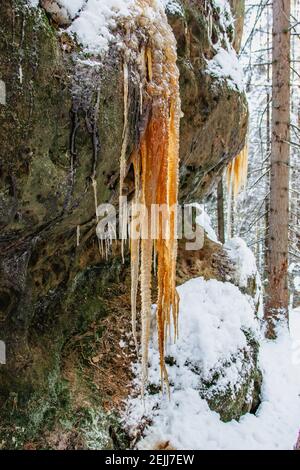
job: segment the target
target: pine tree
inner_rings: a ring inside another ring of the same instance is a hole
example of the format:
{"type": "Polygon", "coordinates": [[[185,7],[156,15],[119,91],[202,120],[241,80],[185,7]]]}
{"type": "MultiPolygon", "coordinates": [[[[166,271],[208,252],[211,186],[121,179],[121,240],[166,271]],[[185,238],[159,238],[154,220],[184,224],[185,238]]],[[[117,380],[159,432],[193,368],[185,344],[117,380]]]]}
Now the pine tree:
{"type": "Polygon", "coordinates": [[[276,337],[275,325],[277,319],[283,315],[288,319],[288,233],[289,211],[289,158],[290,124],[290,0],[273,0],[273,28],[272,35],[273,39],[272,54],[272,124],[271,157],[270,193],[269,234],[268,246],[269,250],[267,271],[268,275],[268,281],[265,311],[265,317],[267,321],[267,337],[272,338],[276,337]]]}

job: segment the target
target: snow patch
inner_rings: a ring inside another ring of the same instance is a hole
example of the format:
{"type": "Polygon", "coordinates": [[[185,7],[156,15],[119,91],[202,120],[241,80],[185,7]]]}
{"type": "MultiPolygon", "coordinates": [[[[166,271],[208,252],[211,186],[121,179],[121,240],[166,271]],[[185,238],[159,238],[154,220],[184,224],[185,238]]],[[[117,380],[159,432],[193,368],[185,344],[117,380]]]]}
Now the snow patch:
{"type": "Polygon", "coordinates": [[[255,257],[251,250],[247,246],[244,240],[238,237],[231,239],[225,243],[224,248],[227,252],[229,257],[235,264],[237,277],[236,280],[240,287],[247,287],[249,277],[250,278],[256,276],[257,272],[256,262],[255,257]]]}
{"type": "MultiPolygon", "coordinates": [[[[114,38],[112,31],[117,25],[117,21],[122,18],[129,17],[132,13],[131,8],[134,4],[134,0],[89,0],[83,7],[79,15],[73,22],[68,31],[75,34],[86,50],[93,53],[98,53],[107,51],[110,43],[114,38]]],[[[67,6],[72,4],[71,0],[63,0],[67,6]]]]}
{"type": "Polygon", "coordinates": [[[199,214],[196,218],[195,220],[197,224],[198,225],[203,228],[206,233],[207,237],[211,240],[219,244],[217,236],[214,229],[213,229],[211,220],[210,216],[206,212],[203,204],[196,203],[192,203],[186,206],[194,207],[196,208],[199,214]]]}
{"type": "Polygon", "coordinates": [[[61,6],[65,8],[69,14],[71,18],[74,18],[79,12],[86,2],[85,0],[58,0],[58,2],[61,6]]]}
{"type": "MultiPolygon", "coordinates": [[[[85,51],[94,54],[102,54],[108,51],[109,45],[113,42],[118,43],[120,39],[115,31],[118,24],[127,18],[133,18],[141,13],[142,6],[135,0],[56,0],[57,9],[61,11],[62,17],[69,19],[72,22],[67,31],[71,34],[75,35],[78,41],[83,47],[85,51]]],[[[179,12],[180,6],[175,0],[168,1],[164,0],[153,0],[153,7],[144,7],[144,14],[150,17],[154,16],[155,8],[158,11],[168,5],[172,12],[179,12]]],[[[38,2],[35,0],[29,0],[32,6],[37,6],[38,2]]]]}
{"type": "Polygon", "coordinates": [[[226,81],[229,87],[242,93],[244,92],[245,88],[244,86],[243,71],[238,59],[237,55],[235,51],[231,45],[228,45],[228,50],[226,50],[220,46],[216,47],[217,52],[213,59],[207,61],[207,73],[218,79],[221,82],[226,81]]]}

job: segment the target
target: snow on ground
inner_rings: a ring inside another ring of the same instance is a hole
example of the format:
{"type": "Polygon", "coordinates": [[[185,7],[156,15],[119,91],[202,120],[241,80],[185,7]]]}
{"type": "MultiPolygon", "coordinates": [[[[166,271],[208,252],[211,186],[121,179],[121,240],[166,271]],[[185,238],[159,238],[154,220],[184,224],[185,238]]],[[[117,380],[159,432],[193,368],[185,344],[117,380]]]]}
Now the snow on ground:
{"type": "MultiPolygon", "coordinates": [[[[171,397],[154,395],[146,395],[144,405],[140,398],[130,398],[124,418],[126,425],[133,434],[143,420],[149,420],[153,423],[146,428],[143,438],[138,443],[139,449],[153,449],[157,443],[169,441],[171,445],[177,449],[292,449],[297,439],[297,434],[300,427],[300,309],[291,312],[291,334],[281,326],[277,341],[270,341],[262,339],[259,362],[264,377],[261,396],[261,404],[256,414],[246,414],[239,421],[233,420],[227,423],[222,422],[218,414],[210,410],[206,401],[201,398],[196,388],[199,378],[186,365],[188,359],[200,361],[206,371],[222,358],[228,358],[230,354],[238,351],[246,342],[240,327],[252,330],[257,335],[257,328],[246,296],[242,295],[238,289],[229,283],[221,283],[214,280],[208,281],[198,278],[190,281],[178,288],[181,300],[180,315],[180,337],[176,345],[170,345],[168,353],[175,358],[177,365],[169,367],[170,381],[175,384],[171,388],[171,397]]],[[[158,356],[155,337],[150,346],[150,361],[149,379],[151,383],[157,383],[159,374],[158,356]]],[[[240,373],[238,369],[229,373],[234,379],[234,373],[240,373]]],[[[138,374],[139,366],[136,365],[135,370],[138,374]]]]}

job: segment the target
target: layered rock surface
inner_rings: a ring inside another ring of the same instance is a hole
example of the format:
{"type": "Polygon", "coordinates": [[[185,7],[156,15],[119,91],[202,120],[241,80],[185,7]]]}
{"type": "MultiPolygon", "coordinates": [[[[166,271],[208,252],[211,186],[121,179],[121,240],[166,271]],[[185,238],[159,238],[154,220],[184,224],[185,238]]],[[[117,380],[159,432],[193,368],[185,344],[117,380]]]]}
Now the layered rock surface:
{"type": "MultiPolygon", "coordinates": [[[[101,258],[95,233],[95,209],[92,176],[96,175],[98,202],[115,202],[118,195],[119,168],[123,128],[123,49],[113,43],[104,57],[86,52],[65,29],[60,29],[55,20],[40,7],[31,7],[26,0],[2,0],[0,6],[0,77],[6,88],[6,104],[0,104],[0,229],[0,338],[7,344],[7,365],[0,368],[0,394],[1,412],[6,446],[21,446],[33,439],[45,420],[56,428],[56,411],[62,409],[67,422],[73,414],[72,396],[80,391],[87,408],[104,406],[109,398],[109,391],[100,387],[93,375],[99,364],[91,359],[97,356],[97,342],[109,328],[104,318],[115,319],[116,310],[129,311],[129,290],[128,259],[123,267],[117,245],[107,262],[101,258]],[[14,445],[12,439],[15,426],[31,431],[21,432],[14,445]],[[80,243],[76,243],[79,229],[80,243]]],[[[209,66],[220,47],[227,50],[238,46],[241,33],[240,25],[235,35],[232,20],[221,12],[218,2],[180,1],[167,3],[166,10],[177,41],[183,117],[181,127],[180,200],[185,201],[204,198],[212,189],[226,165],[243,148],[247,129],[247,109],[245,95],[232,78],[209,72],[209,66]]],[[[136,145],[136,126],[140,95],[133,65],[130,74],[131,118],[127,157],[136,145]]],[[[112,369],[113,354],[102,360],[99,374],[112,369]]],[[[106,428],[101,446],[112,446],[113,439],[106,428]]],[[[129,167],[126,181],[128,195],[132,193],[133,184],[129,167]]],[[[86,424],[87,417],[80,407],[78,420],[86,424]]],[[[127,29],[121,23],[117,33],[121,39],[127,29]]],[[[71,436],[66,446],[82,446],[71,436]]],[[[234,10],[240,12],[241,2],[232,2],[234,10]]]]}

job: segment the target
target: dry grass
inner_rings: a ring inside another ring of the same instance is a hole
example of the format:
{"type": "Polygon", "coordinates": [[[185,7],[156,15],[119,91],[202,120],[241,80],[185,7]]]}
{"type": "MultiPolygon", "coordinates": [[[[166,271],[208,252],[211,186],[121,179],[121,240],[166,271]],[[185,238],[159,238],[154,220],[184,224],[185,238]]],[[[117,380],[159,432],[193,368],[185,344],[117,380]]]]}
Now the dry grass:
{"type": "Polygon", "coordinates": [[[74,336],[69,343],[66,349],[63,369],[65,378],[68,380],[76,406],[89,406],[93,400],[93,392],[88,388],[91,383],[98,390],[102,407],[107,411],[119,409],[130,392],[132,379],[131,364],[136,358],[136,354],[131,331],[130,293],[126,293],[115,296],[106,301],[110,313],[104,318],[92,324],[89,331],[83,334],[74,336]],[[86,342],[93,346],[91,354],[85,355],[84,350],[86,342]],[[80,363],[80,375],[77,371],[80,363]],[[101,332],[100,340],[97,332],[101,332]]]}
{"type": "Polygon", "coordinates": [[[171,441],[161,441],[154,445],[153,450],[176,450],[176,448],[171,445],[170,442],[171,441]]]}

